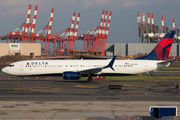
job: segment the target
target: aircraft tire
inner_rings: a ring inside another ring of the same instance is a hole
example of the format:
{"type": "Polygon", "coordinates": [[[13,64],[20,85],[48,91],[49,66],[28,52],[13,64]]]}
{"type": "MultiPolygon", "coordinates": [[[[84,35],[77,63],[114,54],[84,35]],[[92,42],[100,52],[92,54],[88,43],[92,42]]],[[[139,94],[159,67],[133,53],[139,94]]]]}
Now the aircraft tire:
{"type": "Polygon", "coordinates": [[[90,77],[86,80],[89,82],[93,82],[91,81],[93,80],[92,77],[90,77]]]}

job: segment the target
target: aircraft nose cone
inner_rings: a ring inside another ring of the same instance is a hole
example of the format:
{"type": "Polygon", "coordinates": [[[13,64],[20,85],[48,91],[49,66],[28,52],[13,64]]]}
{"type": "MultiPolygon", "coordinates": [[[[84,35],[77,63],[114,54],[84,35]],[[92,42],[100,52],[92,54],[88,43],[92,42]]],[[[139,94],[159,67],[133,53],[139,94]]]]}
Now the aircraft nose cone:
{"type": "Polygon", "coordinates": [[[5,73],[7,72],[7,68],[3,68],[1,71],[5,73]]]}
{"type": "Polygon", "coordinates": [[[4,72],[5,71],[4,68],[0,71],[4,72]]]}

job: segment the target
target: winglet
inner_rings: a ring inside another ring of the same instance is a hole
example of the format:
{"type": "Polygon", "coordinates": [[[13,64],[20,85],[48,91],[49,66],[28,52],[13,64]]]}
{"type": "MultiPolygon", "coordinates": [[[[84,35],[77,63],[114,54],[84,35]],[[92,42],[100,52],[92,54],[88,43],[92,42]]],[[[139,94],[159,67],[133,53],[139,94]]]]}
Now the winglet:
{"type": "Polygon", "coordinates": [[[114,71],[115,71],[113,67],[112,67],[116,58],[116,56],[114,56],[110,62],[105,68],[109,67],[114,71]]]}

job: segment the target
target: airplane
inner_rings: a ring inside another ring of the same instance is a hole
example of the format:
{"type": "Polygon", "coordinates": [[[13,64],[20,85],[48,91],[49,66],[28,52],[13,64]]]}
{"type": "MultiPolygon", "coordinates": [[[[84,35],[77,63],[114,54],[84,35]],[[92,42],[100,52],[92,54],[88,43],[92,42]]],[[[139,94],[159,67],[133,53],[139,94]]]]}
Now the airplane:
{"type": "Polygon", "coordinates": [[[82,60],[84,59],[78,60],[28,60],[20,61],[12,63],[4,68],[3,67],[2,72],[19,77],[23,76],[61,76],[66,80],[77,80],[81,78],[82,77],[88,77],[87,81],[91,82],[93,80],[92,77],[97,76],[114,76],[131,75],[154,71],[158,70],[162,68],[167,67],[169,66],[171,61],[169,60],[168,59],[175,32],[176,31],[170,30],[167,33],[155,47],[148,55],[130,60],[116,60],[116,56],[115,56],[110,60],[111,59],[103,60],[82,60]]]}

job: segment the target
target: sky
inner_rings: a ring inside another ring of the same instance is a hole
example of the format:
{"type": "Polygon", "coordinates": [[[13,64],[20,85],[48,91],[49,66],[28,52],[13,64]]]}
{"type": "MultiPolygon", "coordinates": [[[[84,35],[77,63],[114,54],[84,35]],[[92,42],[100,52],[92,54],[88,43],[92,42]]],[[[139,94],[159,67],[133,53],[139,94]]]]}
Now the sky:
{"type": "MultiPolygon", "coordinates": [[[[111,10],[112,11],[111,24],[110,22],[109,34],[107,39],[107,43],[137,43],[139,42],[137,22],[137,11],[140,11],[141,16],[144,9],[146,17],[148,12],[153,13],[155,20],[155,25],[159,25],[161,29],[161,17],[163,14],[165,23],[165,27],[169,27],[169,29],[172,29],[172,18],[175,18],[176,26],[179,30],[180,22],[180,15],[178,15],[180,9],[179,4],[180,6],[180,0],[0,0],[0,36],[6,35],[12,31],[24,22],[25,22],[28,6],[30,4],[32,5],[31,16],[31,20],[32,22],[34,8],[37,4],[38,8],[37,19],[36,24],[35,33],[44,27],[48,23],[50,14],[52,8],[54,8],[54,16],[52,26],[52,33],[60,31],[70,27],[71,19],[74,11],[76,14],[80,13],[80,20],[79,24],[78,35],[94,28],[100,24],[101,15],[103,10],[108,10],[108,15],[111,10]]],[[[83,41],[77,41],[77,49],[83,49],[83,41]]],[[[145,20],[147,21],[147,16],[145,20]]]]}

